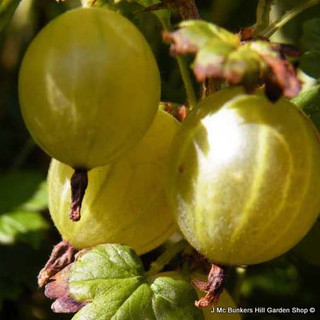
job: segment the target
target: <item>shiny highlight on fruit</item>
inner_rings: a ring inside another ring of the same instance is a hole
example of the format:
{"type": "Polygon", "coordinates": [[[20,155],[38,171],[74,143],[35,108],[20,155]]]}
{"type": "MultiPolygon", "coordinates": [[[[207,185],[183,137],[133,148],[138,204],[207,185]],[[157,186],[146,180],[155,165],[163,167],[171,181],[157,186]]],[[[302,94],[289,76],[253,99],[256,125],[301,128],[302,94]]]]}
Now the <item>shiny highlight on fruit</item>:
{"type": "Polygon", "coordinates": [[[64,13],[44,27],[30,45],[23,59],[19,76],[19,96],[22,114],[27,127],[36,142],[52,157],[74,168],[81,169],[91,169],[95,167],[108,164],[139,141],[150,126],[158,108],[160,93],[160,77],[156,63],[150,48],[140,31],[128,20],[115,12],[100,8],[81,8],[64,13]]]}

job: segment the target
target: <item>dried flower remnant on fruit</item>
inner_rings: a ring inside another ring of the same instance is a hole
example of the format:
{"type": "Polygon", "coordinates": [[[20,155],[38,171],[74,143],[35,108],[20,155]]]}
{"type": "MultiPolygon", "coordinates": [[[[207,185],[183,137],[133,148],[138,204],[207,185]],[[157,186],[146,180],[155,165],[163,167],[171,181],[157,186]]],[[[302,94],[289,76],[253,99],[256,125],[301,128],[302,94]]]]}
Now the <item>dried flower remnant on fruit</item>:
{"type": "Polygon", "coordinates": [[[82,203],[88,183],[88,179],[87,170],[83,169],[76,169],[71,179],[71,184],[72,200],[70,212],[70,219],[73,221],[79,221],[81,217],[81,207],[82,203]]]}
{"type": "Polygon", "coordinates": [[[206,292],[206,295],[194,303],[197,307],[202,308],[210,306],[215,306],[218,302],[220,296],[224,288],[226,278],[227,268],[228,267],[212,264],[211,269],[208,276],[208,282],[198,281],[200,280],[194,280],[193,283],[199,290],[206,292]]]}
{"type": "Polygon", "coordinates": [[[68,241],[62,241],[53,248],[51,255],[44,268],[39,272],[38,279],[38,283],[39,287],[42,287],[49,282],[50,278],[72,262],[73,262],[74,258],[75,250],[68,241]]]}
{"type": "Polygon", "coordinates": [[[272,101],[276,101],[282,95],[291,98],[297,96],[301,89],[301,85],[300,81],[296,77],[296,72],[292,64],[287,60],[283,59],[279,59],[270,55],[262,55],[262,57],[267,64],[271,72],[266,73],[264,77],[266,92],[267,97],[272,101]]]}
{"type": "Polygon", "coordinates": [[[186,106],[185,105],[181,105],[169,102],[162,102],[164,108],[164,112],[165,111],[174,117],[180,122],[182,122],[186,117],[188,113],[188,110],[186,106]]]}

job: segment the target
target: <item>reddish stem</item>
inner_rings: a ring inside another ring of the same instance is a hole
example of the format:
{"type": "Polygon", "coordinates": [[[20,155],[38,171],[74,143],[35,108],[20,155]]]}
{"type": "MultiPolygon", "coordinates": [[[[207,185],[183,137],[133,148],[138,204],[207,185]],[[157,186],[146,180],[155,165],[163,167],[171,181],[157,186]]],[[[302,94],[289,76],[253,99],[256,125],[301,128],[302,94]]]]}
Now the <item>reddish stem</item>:
{"type": "Polygon", "coordinates": [[[191,20],[200,19],[200,15],[195,2],[194,0],[177,0],[178,6],[178,8],[180,15],[183,20],[191,20]]]}

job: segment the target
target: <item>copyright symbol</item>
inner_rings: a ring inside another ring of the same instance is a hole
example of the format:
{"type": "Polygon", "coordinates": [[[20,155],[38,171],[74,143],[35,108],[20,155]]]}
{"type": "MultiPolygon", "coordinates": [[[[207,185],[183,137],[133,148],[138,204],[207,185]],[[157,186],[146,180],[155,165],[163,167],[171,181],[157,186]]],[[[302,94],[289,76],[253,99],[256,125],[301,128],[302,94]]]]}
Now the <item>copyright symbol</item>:
{"type": "Polygon", "coordinates": [[[313,307],[309,309],[310,313],[314,313],[315,311],[315,307],[314,309],[313,307]]]}

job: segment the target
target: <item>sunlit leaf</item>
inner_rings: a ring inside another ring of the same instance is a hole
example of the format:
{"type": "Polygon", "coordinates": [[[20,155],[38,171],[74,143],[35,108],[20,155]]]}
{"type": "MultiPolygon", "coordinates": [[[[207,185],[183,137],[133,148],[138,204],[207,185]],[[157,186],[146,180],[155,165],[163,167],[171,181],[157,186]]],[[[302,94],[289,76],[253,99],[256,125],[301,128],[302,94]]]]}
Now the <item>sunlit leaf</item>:
{"type": "Polygon", "coordinates": [[[55,312],[79,312],[72,318],[76,320],[99,319],[103,320],[114,319],[125,319],[183,320],[202,319],[202,312],[193,305],[197,297],[193,287],[187,282],[166,277],[159,278],[146,276],[140,259],[130,247],[118,245],[100,245],[80,255],[77,261],[67,267],[53,277],[51,282],[46,286],[46,296],[56,299],[52,307],[55,312]]]}
{"type": "Polygon", "coordinates": [[[36,212],[32,212],[19,210],[8,213],[0,214],[0,243],[5,244],[12,244],[18,241],[21,242],[27,243],[35,247],[39,246],[43,238],[43,234],[42,232],[48,229],[48,224],[41,214],[36,212]]]}

